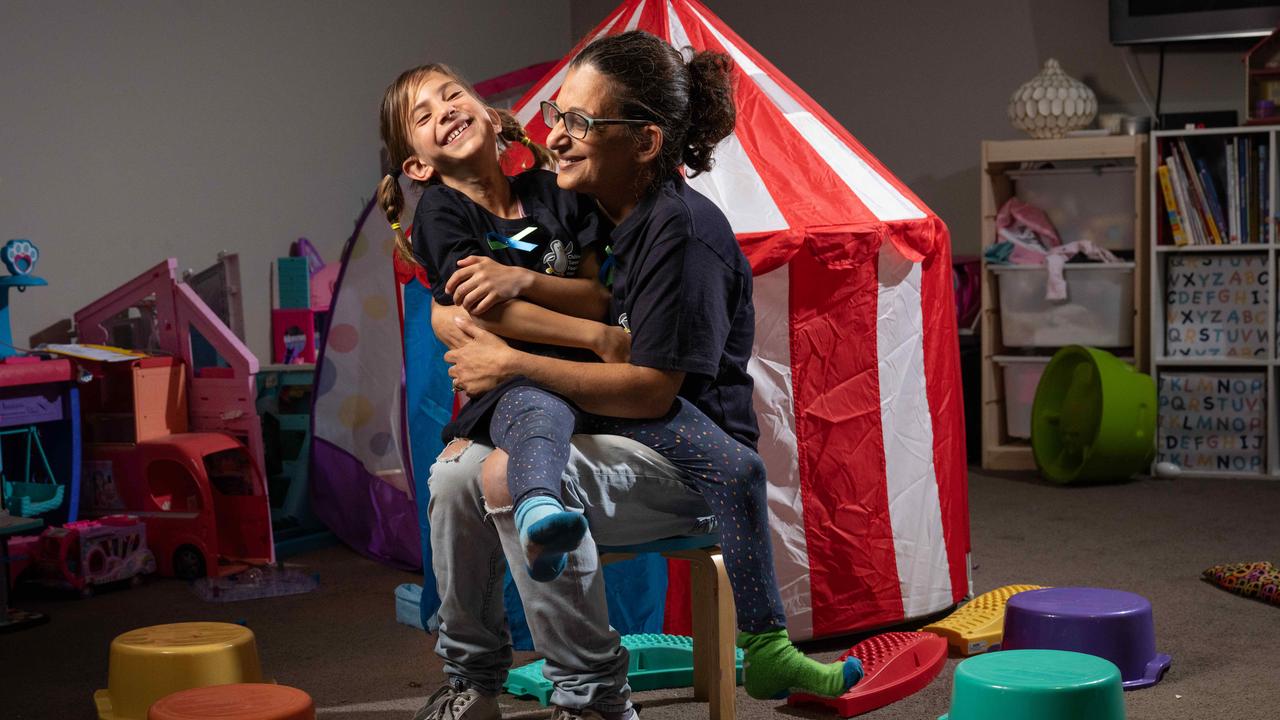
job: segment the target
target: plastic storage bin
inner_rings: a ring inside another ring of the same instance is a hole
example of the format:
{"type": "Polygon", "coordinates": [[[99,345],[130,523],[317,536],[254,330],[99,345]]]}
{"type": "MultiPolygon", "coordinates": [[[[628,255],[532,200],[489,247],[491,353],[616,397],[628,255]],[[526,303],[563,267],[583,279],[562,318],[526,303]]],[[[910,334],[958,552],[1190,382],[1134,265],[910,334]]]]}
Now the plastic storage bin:
{"type": "Polygon", "coordinates": [[[1031,420],[1032,406],[1040,378],[1051,357],[994,356],[993,359],[1002,369],[1007,434],[1013,438],[1029,439],[1031,435],[1031,420]]]}
{"type": "Polygon", "coordinates": [[[1046,301],[1047,269],[1042,266],[989,266],[996,277],[1000,304],[1002,341],[1006,347],[1057,347],[1074,344],[1107,348],[1133,346],[1134,263],[1068,264],[1064,269],[1067,286],[1067,299],[1063,301],[1046,301]]]}
{"type": "Polygon", "coordinates": [[[1054,224],[1063,243],[1087,239],[1102,247],[1112,250],[1132,250],[1134,246],[1135,216],[1135,168],[1129,167],[1094,167],[1008,171],[1007,175],[1014,181],[1015,194],[1018,198],[1043,210],[1054,224]]]}

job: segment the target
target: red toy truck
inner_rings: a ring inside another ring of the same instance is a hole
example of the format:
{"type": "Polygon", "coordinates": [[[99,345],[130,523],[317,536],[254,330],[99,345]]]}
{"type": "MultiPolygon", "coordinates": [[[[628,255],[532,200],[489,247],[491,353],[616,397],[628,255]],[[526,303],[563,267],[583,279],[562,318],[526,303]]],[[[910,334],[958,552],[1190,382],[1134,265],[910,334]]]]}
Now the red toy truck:
{"type": "Polygon", "coordinates": [[[83,393],[87,443],[82,506],[87,516],[126,512],[146,522],[148,543],[155,555],[159,575],[190,579],[206,576],[216,577],[273,561],[269,508],[263,476],[243,443],[223,432],[189,432],[184,363],[172,357],[144,357],[123,362],[85,363],[96,376],[83,393]]]}
{"type": "Polygon", "coordinates": [[[146,522],[148,542],[155,555],[159,575],[183,578],[216,577],[272,562],[269,508],[261,475],[256,471],[246,448],[231,436],[219,433],[183,433],[167,435],[134,444],[94,445],[90,448],[89,472],[98,509],[106,509],[98,503],[109,500],[146,522]]]}

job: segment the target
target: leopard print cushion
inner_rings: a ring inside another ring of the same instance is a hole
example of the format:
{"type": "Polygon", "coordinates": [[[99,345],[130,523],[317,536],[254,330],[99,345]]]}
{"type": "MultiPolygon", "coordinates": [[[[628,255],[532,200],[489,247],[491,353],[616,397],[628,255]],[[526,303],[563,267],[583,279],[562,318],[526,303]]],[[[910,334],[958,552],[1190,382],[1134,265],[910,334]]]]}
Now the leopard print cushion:
{"type": "Polygon", "coordinates": [[[1280,607],[1280,569],[1269,562],[1261,562],[1224,564],[1214,566],[1205,570],[1202,575],[1203,579],[1228,591],[1246,597],[1255,598],[1280,607]]]}

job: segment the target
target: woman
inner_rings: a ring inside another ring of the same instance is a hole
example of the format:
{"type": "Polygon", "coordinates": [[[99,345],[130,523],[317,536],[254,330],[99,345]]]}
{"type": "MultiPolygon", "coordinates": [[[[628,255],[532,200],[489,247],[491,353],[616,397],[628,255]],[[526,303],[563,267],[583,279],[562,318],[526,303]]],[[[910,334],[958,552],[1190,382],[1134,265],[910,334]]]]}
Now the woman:
{"type": "MultiPolygon", "coordinates": [[[[630,364],[586,364],[522,353],[458,317],[454,320],[472,342],[445,355],[457,386],[476,396],[519,374],[567,398],[588,412],[617,417],[650,418],[667,414],[678,396],[693,404],[753,453],[757,432],[751,401],[751,380],[746,371],[754,330],[750,271],[725,217],[711,202],[689,188],[678,173],[682,164],[694,171],[709,170],[711,150],[734,126],[726,57],[700,53],[688,65],[672,47],[648,33],[632,32],[595,41],[573,60],[556,104],[543,106],[552,131],[547,144],[560,155],[559,187],[594,196],[605,216],[616,225],[611,237],[615,260],[612,317],[632,334],[630,364]]],[[[727,500],[713,489],[705,493],[717,516],[737,519],[721,529],[722,542],[740,544],[733,554],[745,560],[728,569],[735,588],[755,586],[757,603],[738,602],[739,643],[746,651],[746,690],[755,698],[781,697],[794,688],[831,697],[842,693],[862,676],[858,659],[823,666],[804,657],[788,640],[772,565],[763,474],[759,472],[746,499],[730,509],[719,505],[727,500]]],[[[489,505],[506,504],[489,495],[489,505]]]]}

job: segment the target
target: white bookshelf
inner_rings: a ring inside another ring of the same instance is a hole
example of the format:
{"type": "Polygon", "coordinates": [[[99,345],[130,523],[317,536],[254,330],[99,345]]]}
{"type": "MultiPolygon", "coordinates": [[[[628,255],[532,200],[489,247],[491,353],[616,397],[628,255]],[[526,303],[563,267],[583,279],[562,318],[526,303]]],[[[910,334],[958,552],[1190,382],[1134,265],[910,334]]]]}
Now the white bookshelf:
{"type": "MultiPolygon", "coordinates": [[[[1277,294],[1276,287],[1277,251],[1275,217],[1277,213],[1276,168],[1277,135],[1280,127],[1241,127],[1192,130],[1159,131],[1152,134],[1148,164],[1149,252],[1150,329],[1149,344],[1151,373],[1159,385],[1162,374],[1168,376],[1199,372],[1221,377],[1232,377],[1234,373],[1262,373],[1263,389],[1259,396],[1239,398],[1246,400],[1263,400],[1262,429],[1264,458],[1259,471],[1230,468],[1194,469],[1183,468],[1181,475],[1199,477],[1280,479],[1280,440],[1277,436],[1277,397],[1280,380],[1280,357],[1277,353],[1277,294]],[[1250,137],[1267,146],[1267,217],[1261,217],[1259,227],[1271,223],[1271,242],[1230,245],[1174,245],[1164,221],[1166,211],[1157,170],[1169,152],[1168,143],[1179,138],[1206,143],[1219,136],[1225,140],[1233,136],[1250,137]],[[1261,327],[1266,332],[1265,351],[1255,356],[1170,356],[1167,333],[1169,329],[1168,264],[1171,258],[1198,256],[1223,260],[1244,255],[1263,259],[1262,270],[1267,273],[1265,318],[1261,327]]],[[[1163,427],[1158,433],[1158,458],[1164,456],[1166,435],[1163,427]]],[[[1162,418],[1176,414],[1166,410],[1162,400],[1160,411],[1162,418]]]]}

